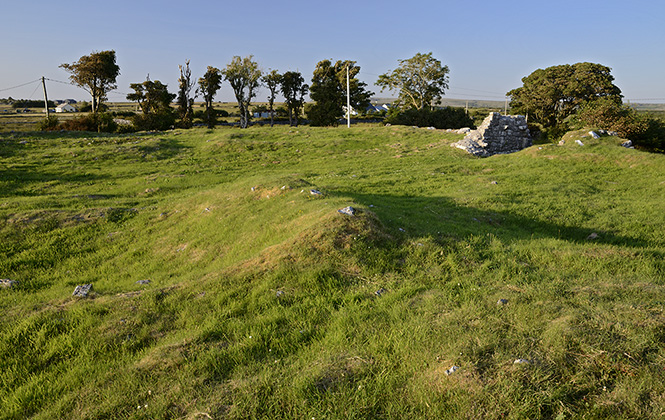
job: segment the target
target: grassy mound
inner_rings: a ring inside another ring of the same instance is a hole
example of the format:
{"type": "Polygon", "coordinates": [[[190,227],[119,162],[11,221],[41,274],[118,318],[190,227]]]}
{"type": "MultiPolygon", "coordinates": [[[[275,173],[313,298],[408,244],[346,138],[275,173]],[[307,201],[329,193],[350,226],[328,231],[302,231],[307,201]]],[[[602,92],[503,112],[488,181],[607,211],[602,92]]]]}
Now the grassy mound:
{"type": "Polygon", "coordinates": [[[665,159],[600,141],[588,147],[535,146],[514,154],[478,159],[448,146],[462,136],[405,127],[368,126],[351,128],[264,128],[180,131],[119,136],[72,133],[18,134],[0,136],[0,276],[19,283],[0,289],[0,369],[1,375],[0,412],[3,418],[187,418],[657,418],[663,412],[665,320],[661,309],[665,275],[665,159]],[[88,298],[72,297],[75,285],[94,284],[88,298]],[[353,217],[337,212],[348,205],[358,210],[353,217]]]}

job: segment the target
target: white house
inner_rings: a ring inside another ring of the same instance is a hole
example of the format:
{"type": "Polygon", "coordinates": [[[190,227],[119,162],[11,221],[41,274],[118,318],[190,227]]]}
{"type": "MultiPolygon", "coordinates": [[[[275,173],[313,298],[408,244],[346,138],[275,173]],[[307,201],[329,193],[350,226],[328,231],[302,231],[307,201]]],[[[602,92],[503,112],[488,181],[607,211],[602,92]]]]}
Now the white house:
{"type": "Polygon", "coordinates": [[[71,105],[67,103],[65,103],[58,105],[55,109],[55,113],[77,112],[77,109],[71,105]]]}

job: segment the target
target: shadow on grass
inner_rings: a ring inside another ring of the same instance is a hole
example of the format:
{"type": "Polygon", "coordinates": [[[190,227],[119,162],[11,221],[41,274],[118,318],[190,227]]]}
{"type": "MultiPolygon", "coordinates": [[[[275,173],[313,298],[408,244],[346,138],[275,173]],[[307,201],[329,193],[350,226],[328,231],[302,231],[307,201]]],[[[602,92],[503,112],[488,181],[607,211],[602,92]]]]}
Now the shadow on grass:
{"type": "Polygon", "coordinates": [[[0,196],[38,196],[46,193],[40,188],[51,182],[56,181],[60,183],[84,183],[93,181],[97,181],[109,178],[110,176],[87,173],[83,172],[78,174],[49,171],[35,164],[31,164],[10,168],[0,168],[0,182],[4,183],[0,196]]]}
{"type": "Polygon", "coordinates": [[[143,145],[138,147],[138,150],[146,155],[150,155],[159,160],[163,160],[175,157],[185,149],[190,148],[189,146],[186,146],[177,140],[172,138],[160,138],[154,145],[143,145]]]}
{"type": "Polygon", "coordinates": [[[490,234],[504,241],[545,238],[556,239],[579,243],[592,241],[598,244],[608,244],[639,248],[649,247],[655,245],[639,238],[619,235],[606,231],[601,225],[596,229],[592,229],[566,225],[513,214],[508,212],[490,211],[462,206],[445,197],[398,196],[377,194],[362,194],[338,190],[330,193],[336,196],[350,197],[357,203],[365,206],[375,213],[381,222],[398,237],[413,238],[427,236],[443,241],[452,239],[457,240],[471,236],[483,236],[490,234]]]}

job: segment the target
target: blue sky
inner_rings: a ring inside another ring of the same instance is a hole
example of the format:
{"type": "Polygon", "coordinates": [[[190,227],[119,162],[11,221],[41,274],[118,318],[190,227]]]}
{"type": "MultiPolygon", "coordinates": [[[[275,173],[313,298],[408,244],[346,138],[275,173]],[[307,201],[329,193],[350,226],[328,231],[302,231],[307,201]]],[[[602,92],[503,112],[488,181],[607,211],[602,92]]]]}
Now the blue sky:
{"type": "MultiPolygon", "coordinates": [[[[218,1],[190,0],[179,2],[143,0],[101,2],[73,0],[52,1],[32,0],[18,1],[2,0],[0,19],[3,36],[0,48],[0,97],[29,98],[39,99],[42,95],[35,82],[21,88],[7,89],[43,77],[68,82],[68,73],[58,67],[61,63],[70,63],[94,51],[115,49],[121,71],[117,92],[108,95],[111,101],[121,101],[130,90],[128,84],[145,80],[146,76],[167,83],[172,93],[177,90],[178,66],[189,59],[194,78],[201,77],[208,65],[223,68],[235,55],[246,56],[251,54],[264,70],[300,71],[308,82],[316,63],[323,59],[354,59],[361,68],[360,76],[379,97],[391,96],[373,85],[379,75],[395,68],[399,59],[411,58],[416,52],[431,53],[450,68],[450,87],[445,97],[467,99],[502,99],[506,92],[521,85],[521,78],[539,68],[588,61],[609,66],[625,98],[632,101],[665,103],[665,85],[662,74],[665,67],[665,2],[601,0],[512,1],[456,0],[426,1],[422,0],[341,2],[288,0],[218,1]]],[[[89,99],[85,91],[62,83],[48,82],[49,98],[89,99]]],[[[232,89],[226,83],[215,100],[233,101],[232,89]]],[[[267,94],[263,89],[258,99],[263,100],[267,94]]]]}

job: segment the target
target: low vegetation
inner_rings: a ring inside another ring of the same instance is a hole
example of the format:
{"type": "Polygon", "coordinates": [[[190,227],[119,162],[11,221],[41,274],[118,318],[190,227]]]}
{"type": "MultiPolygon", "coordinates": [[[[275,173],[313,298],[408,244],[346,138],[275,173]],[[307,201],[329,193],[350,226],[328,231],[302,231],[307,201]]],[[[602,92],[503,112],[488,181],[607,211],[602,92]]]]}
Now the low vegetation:
{"type": "Polygon", "coordinates": [[[665,290],[665,157],[617,146],[615,138],[535,146],[515,154],[478,159],[448,145],[462,136],[431,130],[366,125],[347,128],[281,127],[222,128],[119,135],[78,132],[0,134],[0,278],[18,282],[0,289],[0,417],[9,419],[128,418],[137,419],[340,418],[510,418],[660,418],[665,409],[665,316],[662,303],[665,290]],[[89,297],[72,297],[75,286],[93,284],[89,297]],[[357,209],[354,217],[337,212],[346,205],[357,209]]]}

